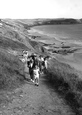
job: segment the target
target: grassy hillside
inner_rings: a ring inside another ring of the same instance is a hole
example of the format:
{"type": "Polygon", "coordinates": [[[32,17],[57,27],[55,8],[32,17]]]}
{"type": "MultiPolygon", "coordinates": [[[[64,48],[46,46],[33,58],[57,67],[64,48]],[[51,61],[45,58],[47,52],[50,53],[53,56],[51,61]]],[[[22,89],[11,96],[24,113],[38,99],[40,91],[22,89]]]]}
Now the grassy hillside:
{"type": "Polygon", "coordinates": [[[53,59],[49,61],[49,67],[46,73],[47,80],[48,78],[50,83],[51,82],[52,82],[56,90],[59,94],[63,96],[63,97],[67,102],[70,106],[71,104],[71,106],[78,115],[81,115],[82,113],[82,77],[81,73],[80,76],[77,71],[73,68],[66,64],[58,62],[57,60],[53,59]]]}
{"type": "Polygon", "coordinates": [[[28,25],[26,24],[21,24],[23,23],[23,19],[21,23],[20,24],[17,20],[5,19],[4,20],[0,20],[0,25],[1,23],[0,28],[0,90],[7,88],[5,89],[11,89],[16,86],[20,86],[18,85],[24,82],[24,75],[23,71],[24,69],[24,65],[19,59],[19,55],[22,55],[22,51],[24,50],[28,50],[30,52],[43,53],[41,52],[45,53],[44,50],[40,44],[37,43],[39,42],[32,41],[29,38],[26,26],[28,25]]]}
{"type": "Polygon", "coordinates": [[[18,55],[22,54],[23,49],[24,50],[29,50],[30,52],[31,48],[31,46],[28,42],[28,47],[25,42],[26,41],[25,37],[26,39],[26,35],[24,32],[23,34],[24,28],[23,26],[16,23],[10,20],[2,20],[0,23],[3,25],[1,26],[0,27],[0,90],[5,89],[11,89],[17,87],[22,83],[24,82],[24,76],[23,71],[24,67],[23,63],[19,60],[19,56],[18,55]]]}
{"type": "Polygon", "coordinates": [[[0,90],[3,89],[9,89],[10,88],[11,89],[15,87],[15,86],[19,86],[20,83],[23,83],[24,78],[23,73],[23,65],[16,56],[13,55],[8,53],[8,52],[0,48],[0,90]]]}
{"type": "MultiPolygon", "coordinates": [[[[39,43],[33,40],[29,39],[29,37],[27,29],[29,29],[30,26],[33,26],[39,24],[47,24],[47,23],[43,23],[47,21],[45,20],[39,20],[39,19],[31,21],[29,20],[11,20],[7,19],[5,20],[1,20],[0,23],[3,25],[0,25],[0,91],[4,89],[12,89],[19,86],[20,84],[24,83],[24,75],[23,71],[24,67],[23,63],[19,60],[19,55],[23,53],[22,52],[23,50],[27,50],[31,52],[36,52],[37,54],[41,54],[45,55],[48,54],[48,53],[45,48],[43,48],[42,44],[39,43]],[[16,54],[12,53],[15,52],[16,54]]],[[[68,65],[63,63],[61,63],[54,59],[53,59],[49,61],[49,67],[47,71],[46,76],[49,80],[49,82],[53,82],[54,85],[58,92],[66,99],[69,104],[71,104],[74,109],[78,113],[82,114],[82,81],[81,76],[79,77],[78,73],[72,68],[68,65]]],[[[47,20],[48,23],[49,21],[50,20],[47,20]]],[[[75,20],[71,20],[71,22],[73,21],[75,20]]],[[[69,22],[69,20],[66,21],[69,22]]],[[[53,21],[52,21],[53,23],[55,22],[53,21]]],[[[75,21],[76,23],[76,20],[75,21]]]]}
{"type": "Polygon", "coordinates": [[[31,19],[27,20],[25,19],[21,20],[21,19],[15,21],[18,23],[23,25],[25,29],[31,29],[29,28],[33,26],[46,25],[53,25],[54,24],[55,25],[60,24],[58,25],[63,24],[81,24],[82,23],[80,19],[66,18],[68,19],[64,18],[52,19],[46,19],[42,18],[44,19],[37,19],[29,20],[31,19]]]}

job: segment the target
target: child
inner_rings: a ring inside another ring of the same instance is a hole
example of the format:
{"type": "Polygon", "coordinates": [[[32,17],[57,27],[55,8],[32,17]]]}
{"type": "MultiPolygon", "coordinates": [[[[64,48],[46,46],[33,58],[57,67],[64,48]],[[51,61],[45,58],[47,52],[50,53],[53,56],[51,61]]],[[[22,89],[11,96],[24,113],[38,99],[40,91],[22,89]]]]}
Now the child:
{"type": "Polygon", "coordinates": [[[35,65],[35,68],[33,70],[34,79],[35,85],[37,85],[38,87],[39,83],[39,69],[38,65],[35,65]]]}

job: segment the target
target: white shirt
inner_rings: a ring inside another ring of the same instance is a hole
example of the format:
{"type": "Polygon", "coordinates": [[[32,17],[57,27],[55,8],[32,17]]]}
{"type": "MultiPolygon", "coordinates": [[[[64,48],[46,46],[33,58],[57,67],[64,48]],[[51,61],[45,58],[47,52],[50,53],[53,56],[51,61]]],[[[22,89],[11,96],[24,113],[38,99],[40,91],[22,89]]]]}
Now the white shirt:
{"type": "Polygon", "coordinates": [[[38,78],[39,78],[39,68],[33,70],[35,79],[38,78]]]}
{"type": "Polygon", "coordinates": [[[47,60],[45,60],[45,66],[47,70],[47,65],[48,67],[47,63],[47,60]]]}

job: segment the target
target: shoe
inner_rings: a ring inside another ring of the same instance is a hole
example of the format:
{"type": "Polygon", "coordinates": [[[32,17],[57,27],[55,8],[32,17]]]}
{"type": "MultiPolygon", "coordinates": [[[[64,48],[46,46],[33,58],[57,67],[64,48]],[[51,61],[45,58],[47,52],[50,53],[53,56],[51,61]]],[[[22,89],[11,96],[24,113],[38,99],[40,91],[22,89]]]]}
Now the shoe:
{"type": "Polygon", "coordinates": [[[30,81],[34,83],[34,80],[30,79],[32,80],[30,81]]]}
{"type": "Polygon", "coordinates": [[[35,86],[39,86],[39,84],[35,83],[35,86]]]}
{"type": "Polygon", "coordinates": [[[36,84],[36,86],[39,86],[39,84],[36,84]]]}
{"type": "Polygon", "coordinates": [[[32,79],[31,80],[32,82],[32,79]]]}

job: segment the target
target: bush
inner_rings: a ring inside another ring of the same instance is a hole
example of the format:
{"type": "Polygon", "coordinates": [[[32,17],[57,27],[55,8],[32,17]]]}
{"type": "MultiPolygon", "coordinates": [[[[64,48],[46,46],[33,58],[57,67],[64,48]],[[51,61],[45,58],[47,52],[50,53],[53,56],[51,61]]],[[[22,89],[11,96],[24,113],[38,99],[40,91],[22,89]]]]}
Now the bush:
{"type": "Polygon", "coordinates": [[[49,81],[53,83],[55,88],[56,88],[58,92],[62,92],[61,93],[67,101],[75,111],[78,115],[82,114],[82,81],[81,77],[78,76],[78,74],[75,69],[66,64],[58,62],[57,60],[53,59],[49,61],[49,63],[47,72],[45,73],[47,78],[49,79],[49,81]]]}

